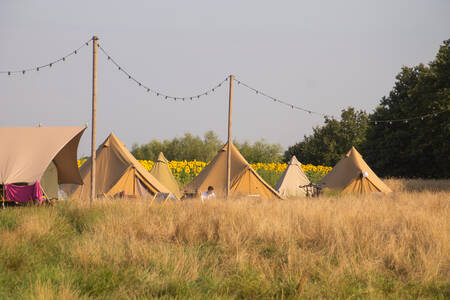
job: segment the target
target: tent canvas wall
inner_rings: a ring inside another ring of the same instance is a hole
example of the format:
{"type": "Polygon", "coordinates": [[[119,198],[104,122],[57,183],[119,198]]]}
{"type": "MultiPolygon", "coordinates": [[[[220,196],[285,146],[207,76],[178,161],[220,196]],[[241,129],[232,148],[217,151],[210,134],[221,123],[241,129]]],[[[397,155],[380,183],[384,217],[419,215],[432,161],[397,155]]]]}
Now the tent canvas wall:
{"type": "Polygon", "coordinates": [[[304,188],[300,188],[299,186],[303,186],[309,184],[310,182],[306,175],[303,171],[300,163],[295,156],[292,156],[285,171],[284,171],[275,188],[282,196],[287,197],[294,197],[305,196],[306,192],[304,188]]]}
{"type": "MultiPolygon", "coordinates": [[[[231,143],[231,159],[230,188],[230,193],[232,197],[245,196],[253,196],[268,199],[281,198],[281,196],[268,184],[261,178],[240,153],[235,146],[231,143]]],[[[185,192],[189,194],[199,194],[207,190],[208,186],[213,186],[217,197],[225,197],[226,193],[227,169],[227,152],[228,144],[226,144],[218,153],[215,157],[200,173],[194,180],[185,187],[185,192]]]]}
{"type": "Polygon", "coordinates": [[[40,183],[45,195],[51,199],[57,199],[58,197],[58,190],[59,188],[57,170],[55,165],[52,161],[41,178],[40,183]]]}
{"type": "Polygon", "coordinates": [[[359,152],[353,147],[336,165],[319,183],[322,187],[336,190],[340,190],[344,193],[365,193],[376,192],[389,193],[393,191],[375,174],[363,159],[359,152]]]}
{"type": "Polygon", "coordinates": [[[179,188],[178,184],[171,171],[169,167],[168,162],[163,153],[161,151],[158,156],[157,160],[149,173],[152,175],[160,182],[166,187],[179,199],[180,199],[182,195],[179,188]]]}
{"type": "MultiPolygon", "coordinates": [[[[108,137],[99,147],[96,152],[96,191],[97,195],[115,196],[120,193],[129,196],[134,196],[143,198],[152,197],[159,193],[166,194],[170,194],[170,191],[145,169],[126,148],[124,144],[112,133],[108,137]]],[[[63,189],[68,196],[75,198],[88,199],[90,195],[91,159],[90,157],[80,168],[81,175],[84,183],[82,186],[65,186],[63,189]]]]}

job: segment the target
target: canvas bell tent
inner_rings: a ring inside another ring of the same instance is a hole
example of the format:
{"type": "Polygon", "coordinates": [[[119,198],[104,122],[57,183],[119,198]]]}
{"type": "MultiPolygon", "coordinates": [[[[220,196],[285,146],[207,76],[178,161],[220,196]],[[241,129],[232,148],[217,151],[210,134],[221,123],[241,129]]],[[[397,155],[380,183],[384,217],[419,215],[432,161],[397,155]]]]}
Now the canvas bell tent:
{"type": "MultiPolygon", "coordinates": [[[[231,161],[230,184],[230,194],[232,197],[247,196],[252,196],[267,199],[281,198],[281,196],[268,184],[262,179],[239,152],[235,146],[231,143],[231,161]]],[[[215,194],[219,197],[225,197],[226,193],[227,173],[227,152],[228,144],[226,144],[218,153],[215,157],[199,174],[194,180],[185,187],[185,193],[197,195],[207,190],[208,186],[213,186],[215,194]]]]}
{"type": "Polygon", "coordinates": [[[168,162],[163,153],[161,151],[156,161],[150,172],[150,174],[154,176],[157,180],[170,190],[170,192],[174,195],[180,200],[182,195],[181,193],[178,184],[171,171],[169,167],[168,162]]]}
{"type": "MultiPolygon", "coordinates": [[[[145,169],[126,148],[124,144],[112,133],[108,137],[99,147],[96,151],[96,192],[98,196],[113,196],[120,195],[129,197],[152,198],[159,193],[169,195],[170,191],[145,169]]],[[[81,186],[64,186],[64,192],[71,198],[89,199],[90,195],[91,161],[91,157],[81,166],[80,171],[84,184],[81,186]]]]}
{"type": "Polygon", "coordinates": [[[305,196],[306,190],[300,186],[308,185],[310,182],[306,175],[303,171],[300,163],[295,156],[292,156],[285,171],[284,171],[275,188],[282,196],[287,197],[294,197],[305,196]]]}
{"type": "MultiPolygon", "coordinates": [[[[11,191],[10,195],[16,194],[10,197],[20,197],[25,190],[31,190],[23,186],[35,185],[40,190],[39,180],[46,182],[42,186],[46,194],[45,188],[52,186],[52,191],[48,191],[54,195],[54,189],[60,184],[82,184],[81,176],[77,164],[77,152],[79,141],[86,127],[2,127],[0,130],[0,139],[1,143],[0,152],[0,184],[11,191]],[[52,165],[52,176],[47,178],[43,178],[46,171],[52,165]]],[[[16,201],[19,199],[8,199],[12,201],[16,201]]]]}
{"type": "Polygon", "coordinates": [[[324,188],[342,191],[342,193],[365,193],[376,192],[389,193],[393,191],[375,174],[363,159],[360,153],[353,147],[336,165],[319,183],[324,188]]]}

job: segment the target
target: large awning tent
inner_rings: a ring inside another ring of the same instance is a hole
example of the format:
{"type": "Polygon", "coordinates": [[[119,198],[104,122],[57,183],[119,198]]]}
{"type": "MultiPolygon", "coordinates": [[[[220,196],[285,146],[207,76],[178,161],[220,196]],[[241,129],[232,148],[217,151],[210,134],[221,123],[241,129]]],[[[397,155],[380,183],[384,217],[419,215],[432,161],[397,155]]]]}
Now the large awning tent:
{"type": "MultiPolygon", "coordinates": [[[[283,198],[274,189],[261,178],[245,159],[233,144],[231,144],[231,161],[230,184],[230,197],[250,196],[265,199],[283,198]]],[[[225,197],[226,193],[227,173],[227,152],[228,144],[226,144],[218,153],[215,157],[193,180],[193,181],[186,186],[185,191],[188,194],[192,194],[197,195],[207,190],[209,186],[213,186],[215,194],[219,197],[225,197]]]]}
{"type": "Polygon", "coordinates": [[[178,184],[171,171],[169,167],[168,162],[163,153],[161,151],[156,161],[150,172],[150,174],[154,176],[157,180],[170,190],[178,199],[181,199],[182,194],[181,193],[178,184]]]}
{"type": "Polygon", "coordinates": [[[303,188],[300,187],[310,184],[310,182],[306,175],[303,171],[300,163],[295,156],[292,156],[285,171],[284,171],[275,188],[283,197],[296,197],[305,196],[306,192],[307,191],[303,188]]]}
{"type": "MultiPolygon", "coordinates": [[[[99,147],[96,151],[96,192],[97,196],[117,196],[145,198],[153,198],[159,194],[170,195],[170,191],[145,169],[126,148],[124,144],[112,133],[108,137],[99,147]]],[[[71,198],[89,199],[90,195],[91,165],[92,160],[90,158],[81,166],[80,171],[84,185],[80,186],[75,186],[71,185],[63,187],[64,192],[71,198]]]]}
{"type": "Polygon", "coordinates": [[[319,183],[322,187],[334,190],[338,190],[344,193],[354,193],[358,194],[376,192],[386,193],[391,193],[392,191],[371,169],[363,159],[360,153],[353,147],[336,165],[319,183]]]}
{"type": "MultiPolygon", "coordinates": [[[[12,191],[6,195],[7,200],[21,202],[23,202],[23,198],[19,199],[25,190],[31,190],[23,186],[35,185],[39,194],[41,187],[39,182],[48,168],[54,165],[52,186],[59,184],[82,184],[81,176],[77,164],[77,152],[79,141],[86,127],[0,127],[0,184],[5,187],[5,191],[12,191]]],[[[43,186],[45,194],[45,187],[47,184],[43,186]]]]}

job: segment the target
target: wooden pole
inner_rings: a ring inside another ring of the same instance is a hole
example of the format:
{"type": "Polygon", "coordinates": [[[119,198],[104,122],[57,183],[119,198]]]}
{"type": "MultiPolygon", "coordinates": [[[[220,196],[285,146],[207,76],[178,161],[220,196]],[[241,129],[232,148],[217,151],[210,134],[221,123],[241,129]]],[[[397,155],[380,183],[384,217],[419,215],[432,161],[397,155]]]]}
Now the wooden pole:
{"type": "Polygon", "coordinates": [[[96,193],[95,189],[96,185],[96,129],[96,122],[97,100],[97,63],[98,41],[98,37],[94,35],[92,39],[93,41],[93,62],[92,85],[92,124],[91,147],[91,178],[90,203],[91,206],[95,198],[96,193]]]}
{"type": "Polygon", "coordinates": [[[230,184],[231,162],[231,136],[232,114],[232,98],[233,80],[234,76],[230,74],[229,79],[229,101],[228,122],[228,129],[227,150],[227,173],[226,194],[226,198],[228,199],[230,195],[230,184]]]}

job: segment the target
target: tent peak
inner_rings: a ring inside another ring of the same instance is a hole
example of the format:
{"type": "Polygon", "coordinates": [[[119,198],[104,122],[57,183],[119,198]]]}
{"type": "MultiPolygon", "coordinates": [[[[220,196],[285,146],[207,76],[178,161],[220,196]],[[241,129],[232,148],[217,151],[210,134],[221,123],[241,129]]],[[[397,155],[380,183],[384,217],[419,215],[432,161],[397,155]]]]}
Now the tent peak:
{"type": "Polygon", "coordinates": [[[158,162],[168,163],[168,161],[164,155],[163,152],[160,152],[158,156],[157,161],[158,162]]]}
{"type": "Polygon", "coordinates": [[[291,165],[297,165],[301,166],[301,164],[298,160],[295,155],[293,155],[290,160],[288,164],[291,165]]]}
{"type": "Polygon", "coordinates": [[[346,157],[348,157],[356,155],[362,157],[362,156],[353,145],[352,147],[347,153],[345,156],[346,157]]]}

